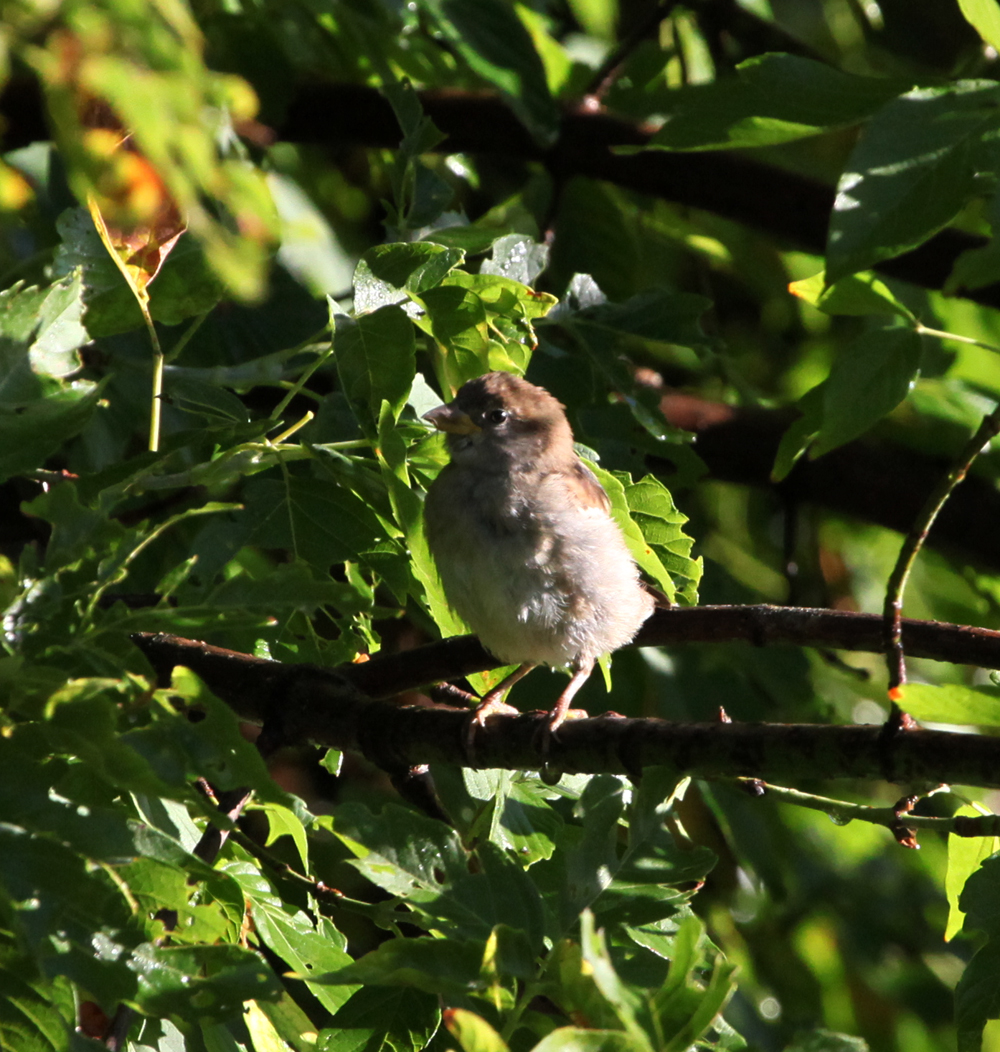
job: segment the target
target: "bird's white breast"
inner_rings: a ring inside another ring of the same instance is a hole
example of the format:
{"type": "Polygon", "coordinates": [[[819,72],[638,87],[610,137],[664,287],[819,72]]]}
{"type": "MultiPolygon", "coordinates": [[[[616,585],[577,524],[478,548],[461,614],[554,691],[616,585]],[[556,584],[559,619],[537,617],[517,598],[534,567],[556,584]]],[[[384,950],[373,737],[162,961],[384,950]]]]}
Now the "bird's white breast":
{"type": "Polygon", "coordinates": [[[558,475],[520,485],[507,474],[487,474],[454,463],[444,470],[429,493],[426,514],[429,540],[449,601],[492,653],[504,662],[529,662],[562,665],[594,657],[629,642],[651,610],[651,599],[639,586],[637,570],[616,524],[601,508],[579,506],[558,475]]]}

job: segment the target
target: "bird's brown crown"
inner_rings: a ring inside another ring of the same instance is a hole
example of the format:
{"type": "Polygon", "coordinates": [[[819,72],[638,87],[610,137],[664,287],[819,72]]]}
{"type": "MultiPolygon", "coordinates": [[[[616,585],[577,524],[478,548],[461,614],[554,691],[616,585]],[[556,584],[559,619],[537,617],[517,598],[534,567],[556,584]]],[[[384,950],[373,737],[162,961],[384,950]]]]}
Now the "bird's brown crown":
{"type": "Polygon", "coordinates": [[[510,373],[496,371],[467,382],[459,391],[453,404],[483,428],[503,426],[515,434],[527,435],[546,432],[548,446],[572,447],[572,434],[561,403],[546,390],[510,373]],[[506,419],[499,418],[501,413],[510,414],[506,419]]]}

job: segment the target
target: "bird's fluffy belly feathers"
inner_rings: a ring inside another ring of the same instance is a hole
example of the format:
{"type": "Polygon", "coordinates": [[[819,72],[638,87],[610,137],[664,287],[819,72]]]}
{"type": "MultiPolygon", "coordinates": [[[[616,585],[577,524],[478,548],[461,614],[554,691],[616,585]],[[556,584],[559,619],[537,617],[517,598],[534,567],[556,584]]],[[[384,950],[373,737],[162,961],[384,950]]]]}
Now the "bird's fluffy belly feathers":
{"type": "Polygon", "coordinates": [[[652,600],[637,588],[637,571],[617,527],[603,510],[545,500],[546,514],[539,514],[540,501],[528,502],[520,489],[493,477],[452,465],[445,469],[428,498],[436,507],[430,509],[428,539],[451,604],[495,656],[502,661],[566,665],[613,650],[631,640],[649,612],[652,600]]]}

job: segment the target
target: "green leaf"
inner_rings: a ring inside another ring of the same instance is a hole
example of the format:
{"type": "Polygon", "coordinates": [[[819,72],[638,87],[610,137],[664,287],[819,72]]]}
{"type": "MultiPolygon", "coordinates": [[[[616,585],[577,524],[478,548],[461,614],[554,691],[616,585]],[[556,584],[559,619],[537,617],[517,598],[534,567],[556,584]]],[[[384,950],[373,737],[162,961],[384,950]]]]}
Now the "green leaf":
{"type": "Polygon", "coordinates": [[[282,265],[301,282],[317,297],[340,294],[351,285],[353,270],[352,262],[326,218],[300,186],[293,179],[272,170],[265,178],[280,221],[280,244],[278,258],[282,265]]]}
{"type": "Polygon", "coordinates": [[[134,974],[121,958],[127,952],[114,937],[129,925],[131,917],[118,889],[101,873],[94,873],[84,857],[49,839],[31,836],[27,831],[11,824],[0,827],[0,900],[14,906],[14,931],[20,945],[30,953],[35,966],[48,980],[60,975],[82,985],[105,1004],[132,997],[137,986],[134,974]],[[94,938],[99,930],[102,937],[101,953],[94,954],[94,938]]]}
{"type": "Polygon", "coordinates": [[[450,996],[464,995],[479,977],[484,948],[484,942],[418,937],[406,939],[398,938],[385,942],[350,965],[332,973],[316,977],[318,983],[396,986],[413,987],[426,993],[450,996]]]}
{"type": "Polygon", "coordinates": [[[355,856],[351,864],[370,880],[392,895],[408,896],[416,889],[439,894],[448,881],[460,879],[467,872],[468,858],[456,833],[438,821],[416,815],[402,807],[389,805],[377,817],[360,805],[348,804],[340,807],[334,832],[355,856]]]}
{"type": "Polygon", "coordinates": [[[811,455],[818,456],[860,436],[904,400],[918,374],[921,356],[920,336],[908,328],[890,327],[870,331],[842,349],[836,359],[823,389],[823,418],[811,455]]]}
{"type": "Polygon", "coordinates": [[[955,1012],[959,1052],[978,1052],[986,1020],[1000,1018],[1000,897],[999,893],[1000,857],[995,855],[984,861],[968,879],[959,899],[959,907],[966,915],[964,930],[985,932],[989,939],[975,954],[967,966],[955,991],[955,1012]]]}
{"type": "MultiPolygon", "coordinates": [[[[707,987],[697,990],[695,1008],[689,1019],[672,1036],[670,1041],[663,1047],[670,1052],[682,1052],[691,1047],[692,1043],[706,1033],[736,990],[734,979],[738,966],[725,962],[720,956],[713,969],[707,987]]],[[[662,1022],[665,1030],[671,1006],[669,1002],[663,1006],[666,1017],[662,1022]]]]}
{"type": "Polygon", "coordinates": [[[677,150],[700,150],[775,145],[860,122],[911,85],[901,80],[863,77],[845,73],[817,61],[788,54],[766,54],[746,60],[736,67],[736,76],[719,79],[710,84],[678,88],[666,95],[666,122],[646,146],[677,150]]]}
{"type": "Polygon", "coordinates": [[[0,1048],[29,1052],[65,1052],[69,1047],[71,1034],[75,1026],[77,1013],[73,987],[69,981],[59,976],[47,983],[36,975],[28,960],[17,952],[13,942],[4,934],[0,934],[0,1048]]]}
{"type": "Polygon", "coordinates": [[[1000,50],[1000,7],[995,0],[958,0],[960,10],[969,23],[974,27],[986,43],[990,45],[994,50],[1000,50]]]}
{"type": "Polygon", "coordinates": [[[523,934],[532,955],[542,952],[544,924],[541,898],[537,889],[520,865],[512,861],[508,855],[494,844],[487,842],[479,846],[477,854],[480,871],[466,874],[453,880],[446,890],[433,897],[425,895],[417,897],[412,904],[414,909],[435,921],[435,927],[455,936],[486,940],[500,924],[523,934]]]}
{"type": "Polygon", "coordinates": [[[869,1046],[863,1039],[822,1029],[817,1029],[805,1034],[798,1034],[790,1045],[786,1046],[785,1052],[869,1052],[869,1046]]]}
{"type": "Polygon", "coordinates": [[[118,733],[118,708],[121,702],[120,684],[112,680],[75,679],[48,699],[46,732],[53,746],[58,750],[80,758],[89,765],[93,772],[113,785],[133,791],[165,796],[171,795],[169,785],[159,777],[153,765],[133,749],[118,733]]]}
{"type": "Polygon", "coordinates": [[[531,285],[547,265],[549,252],[548,246],[537,243],[530,237],[520,234],[510,234],[499,238],[493,243],[491,258],[480,265],[480,274],[502,276],[527,286],[531,285]]]}
{"type": "MultiPolygon", "coordinates": [[[[697,588],[703,572],[703,560],[690,557],[694,539],[684,533],[683,527],[689,518],[676,508],[670,493],[658,478],[649,474],[633,484],[623,472],[617,476],[624,486],[624,494],[631,518],[638,526],[646,543],[658,557],[661,565],[666,569],[680,599],[687,604],[697,604],[697,588]]],[[[674,595],[668,591],[668,597],[672,599],[674,595]]]]}
{"type": "Polygon", "coordinates": [[[650,1046],[648,1041],[641,1041],[619,1030],[584,1029],[566,1026],[555,1029],[533,1047],[532,1052],[649,1052],[650,1046]]]}
{"type": "Polygon", "coordinates": [[[482,1017],[465,1009],[458,1008],[449,1010],[445,1020],[448,1031],[458,1043],[463,1052],[508,1052],[508,1046],[493,1027],[482,1017]]]}
{"type": "Polygon", "coordinates": [[[325,973],[336,971],[350,964],[352,959],[346,951],[346,941],[329,919],[320,917],[316,922],[303,910],[282,901],[269,881],[250,862],[232,862],[224,865],[224,871],[238,881],[248,900],[253,914],[255,931],[260,941],[302,979],[328,1012],[336,1013],[353,993],[350,989],[313,982],[315,978],[325,973]]]}
{"type": "MultiPolygon", "coordinates": [[[[965,914],[959,904],[960,897],[968,879],[977,871],[985,860],[1000,851],[1000,837],[965,837],[949,833],[948,842],[948,856],[945,889],[949,904],[949,915],[944,937],[947,942],[962,930],[965,921],[965,914]]],[[[980,817],[991,813],[985,808],[974,805],[966,805],[959,808],[953,817],[980,817]]]]}
{"type": "MultiPolygon", "coordinates": [[[[63,211],[56,224],[62,240],[53,263],[53,273],[60,278],[79,274],[82,280],[84,305],[83,324],[91,338],[114,335],[143,327],[142,315],[134,296],[101,240],[88,210],[82,207],[63,211]]],[[[221,288],[197,242],[191,236],[182,236],[149,287],[151,313],[154,319],[169,325],[178,324],[187,318],[210,311],[220,299],[221,288]]]]}
{"type": "Polygon", "coordinates": [[[122,734],[119,740],[135,757],[142,756],[163,780],[176,791],[194,777],[205,777],[219,792],[242,787],[252,788],[262,800],[275,802],[288,807],[294,807],[293,799],[274,783],[259,752],[240,732],[240,723],[232,709],[214,696],[191,670],[177,665],[173,671],[171,686],[156,692],[161,705],[158,719],[149,726],[122,734]],[[188,706],[204,711],[204,717],[197,722],[190,722],[185,714],[188,706]],[[170,704],[180,701],[184,705],[176,710],[170,704]]]}
{"type": "Polygon", "coordinates": [[[624,813],[623,786],[617,778],[601,775],[589,779],[577,805],[576,811],[581,823],[565,826],[557,844],[557,850],[550,859],[539,861],[531,868],[531,874],[552,916],[552,934],[560,937],[573,927],[583,909],[589,907],[609,885],[620,864],[617,848],[618,825],[624,813]]]}
{"type": "Polygon", "coordinates": [[[870,272],[846,276],[830,286],[826,285],[825,272],[821,272],[809,278],[793,282],[788,286],[791,293],[830,315],[884,315],[901,317],[911,322],[916,322],[916,318],[910,310],[896,298],[885,284],[870,272]]]}
{"type": "Polygon", "coordinates": [[[580,274],[592,275],[597,284],[613,299],[625,299],[651,280],[642,268],[641,243],[637,235],[631,203],[618,189],[606,183],[574,175],[560,190],[555,226],[555,239],[552,249],[550,279],[557,288],[569,282],[571,293],[573,276],[580,274]]]}
{"type": "Polygon", "coordinates": [[[1000,689],[987,687],[972,688],[959,684],[936,685],[919,683],[908,683],[905,688],[905,708],[918,720],[939,723],[976,726],[1000,726],[1000,689]]]}
{"type": "Polygon", "coordinates": [[[969,931],[979,931],[989,936],[995,942],[1000,934],[1000,885],[997,879],[1000,874],[1000,856],[991,856],[970,876],[960,897],[959,906],[966,914],[965,929],[969,931]]]}
{"type": "Polygon", "coordinates": [[[22,474],[40,467],[69,440],[81,432],[88,423],[98,405],[101,387],[88,380],[77,380],[52,395],[36,400],[15,412],[0,406],[0,483],[13,475],[22,474]]]}
{"type": "Polygon", "coordinates": [[[1000,87],[993,81],[961,81],[948,87],[916,89],[890,103],[872,118],[848,161],[841,176],[829,228],[827,248],[827,280],[831,282],[916,247],[950,222],[970,197],[983,190],[976,176],[996,169],[996,138],[1000,125],[1000,87]]]}
{"type": "Polygon", "coordinates": [[[357,1052],[362,1049],[384,1048],[408,1052],[418,1052],[426,1047],[440,1024],[441,1016],[438,998],[415,989],[372,985],[356,990],[337,1012],[331,1028],[320,1032],[316,1045],[317,1052],[357,1052]]]}
{"type": "Polygon", "coordinates": [[[614,31],[618,16],[618,0],[569,0],[568,6],[587,34],[608,41],[613,41],[614,31]]]}
{"type": "Polygon", "coordinates": [[[699,319],[711,305],[711,301],[700,295],[673,291],[659,287],[646,290],[621,303],[608,302],[586,307],[575,316],[574,321],[623,335],[631,335],[651,340],[688,346],[705,345],[708,341],[700,326],[699,319]]]}
{"type": "Polygon", "coordinates": [[[246,512],[253,524],[252,542],[266,548],[290,549],[312,566],[322,568],[357,557],[386,537],[385,529],[367,504],[348,489],[327,482],[293,475],[285,482],[269,479],[258,479],[248,485],[245,491],[246,512]]]}
{"type": "MultiPolygon", "coordinates": [[[[350,584],[325,578],[318,579],[310,564],[300,561],[277,565],[272,572],[254,580],[246,575],[234,576],[209,592],[204,603],[220,612],[231,610],[267,610],[274,614],[295,611],[311,613],[323,606],[330,606],[342,613],[353,613],[369,608],[370,603],[350,584]]],[[[177,609],[178,614],[184,614],[182,607],[177,609]]],[[[141,620],[143,614],[139,613],[136,619],[141,620]]]]}
{"type": "Polygon", "coordinates": [[[290,837],[294,844],[298,853],[302,870],[308,873],[309,867],[309,857],[307,836],[303,823],[299,817],[289,809],[274,803],[264,804],[263,810],[267,817],[268,831],[265,847],[269,847],[277,840],[286,835],[290,837]]]}
{"type": "Polygon", "coordinates": [[[57,763],[43,763],[43,755],[30,746],[30,735],[22,733],[0,740],[0,765],[6,776],[0,782],[0,820],[26,828],[35,835],[51,836],[90,858],[116,861],[136,853],[136,841],[125,811],[88,801],[85,807],[82,802],[67,797],[68,788],[55,791],[54,784],[62,770],[57,763]]]}
{"type": "Polygon", "coordinates": [[[701,560],[690,559],[690,552],[693,541],[683,533],[681,526],[688,518],[678,512],[668,491],[657,479],[649,475],[635,484],[626,472],[607,472],[591,462],[588,467],[593,471],[611,501],[611,514],[621,529],[629,549],[639,566],[672,602],[679,593],[686,603],[695,601],[702,568],[701,560]]]}
{"type": "Polygon", "coordinates": [[[421,0],[421,6],[435,22],[438,28],[474,71],[506,96],[515,112],[541,144],[548,145],[554,140],[560,115],[548,88],[544,67],[527,30],[509,5],[500,0],[480,0],[473,6],[461,0],[421,0]]]}
{"type": "Polygon", "coordinates": [[[388,401],[396,418],[405,404],[416,371],[414,334],[412,322],[398,306],[386,305],[369,314],[364,314],[352,319],[342,315],[336,315],[333,342],[338,372],[344,392],[356,408],[365,407],[368,413],[358,413],[362,421],[377,421],[382,400],[388,401]]]}
{"type": "MultiPolygon", "coordinates": [[[[249,1025],[253,1019],[252,1039],[255,1052],[288,1052],[289,1045],[295,1052],[316,1052],[316,1025],[285,989],[277,1001],[254,1001],[247,1004],[244,1019],[249,1025]],[[271,1046],[260,1043],[265,1040],[271,1040],[271,1046]]],[[[244,1052],[243,1047],[234,1042],[231,1052],[244,1052]]],[[[211,1047],[208,1052],[222,1052],[211,1047]]]]}
{"type": "Polygon", "coordinates": [[[416,298],[428,313],[425,319],[417,319],[417,324],[433,335],[442,356],[443,385],[454,391],[467,381],[489,370],[490,339],[486,306],[481,298],[473,291],[454,285],[448,285],[429,289],[416,298]]]}
{"type": "Polygon", "coordinates": [[[981,1052],[983,1031],[988,1020],[1000,1018],[1000,945],[995,938],[978,950],[966,967],[955,990],[955,1015],[958,1052],[981,1052]]]}
{"type": "Polygon", "coordinates": [[[478,770],[463,767],[462,775],[466,790],[472,799],[488,803],[479,821],[488,823],[489,840],[501,847],[513,851],[523,865],[528,866],[539,859],[551,857],[555,847],[555,841],[564,824],[563,819],[547,800],[550,790],[533,776],[498,770],[478,770]]]}
{"type": "Polygon", "coordinates": [[[461,249],[447,248],[426,242],[403,242],[376,246],[366,252],[359,263],[354,277],[355,309],[360,313],[373,310],[385,304],[398,302],[411,293],[417,295],[440,284],[446,275],[464,259],[464,253],[461,249]]]}
{"type": "Polygon", "coordinates": [[[139,986],[135,999],[141,1011],[153,1016],[178,1015],[186,1019],[205,1017],[217,1019],[239,1013],[244,1002],[253,999],[277,1000],[281,993],[281,985],[277,977],[256,953],[235,945],[214,945],[157,947],[147,944],[138,948],[130,963],[139,975],[139,986]]]}
{"type": "Polygon", "coordinates": [[[657,443],[676,435],[676,431],[667,424],[660,409],[660,392],[637,384],[626,363],[634,352],[636,340],[650,341],[649,351],[655,354],[657,344],[688,346],[702,346],[709,342],[700,327],[699,319],[710,304],[704,297],[686,293],[675,293],[663,288],[649,289],[621,303],[608,303],[593,282],[588,279],[578,283],[587,306],[573,310],[573,285],[566,299],[549,319],[565,329],[571,339],[585,350],[610,389],[616,391],[636,420],[657,443]]]}
{"type": "Polygon", "coordinates": [[[246,407],[240,399],[220,385],[202,382],[175,374],[166,376],[165,389],[166,396],[176,408],[199,415],[211,423],[249,422],[250,415],[246,407]]]}
{"type": "Polygon", "coordinates": [[[787,429],[782,437],[771,473],[772,481],[779,482],[786,478],[802,455],[809,447],[822,427],[825,389],[825,384],[819,384],[805,393],[799,400],[797,407],[800,414],[787,429]]]}
{"type": "Polygon", "coordinates": [[[19,284],[0,292],[0,405],[22,405],[47,391],[59,390],[63,385],[57,382],[79,370],[82,365],[78,350],[91,340],[81,322],[83,311],[83,285],[78,271],[47,288],[24,288],[19,284]]]}
{"type": "Polygon", "coordinates": [[[588,910],[583,910],[580,921],[580,942],[583,967],[592,975],[595,985],[608,1005],[614,1011],[621,1026],[637,1043],[649,1045],[649,1039],[640,1021],[642,1006],[638,992],[620,979],[610,957],[604,933],[595,930],[593,914],[588,910]]]}

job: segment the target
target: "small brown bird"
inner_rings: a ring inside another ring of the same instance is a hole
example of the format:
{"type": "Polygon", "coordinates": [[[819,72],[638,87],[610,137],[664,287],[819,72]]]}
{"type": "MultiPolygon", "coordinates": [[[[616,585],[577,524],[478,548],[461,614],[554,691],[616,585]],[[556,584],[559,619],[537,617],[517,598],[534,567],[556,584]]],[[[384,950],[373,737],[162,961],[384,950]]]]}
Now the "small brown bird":
{"type": "Polygon", "coordinates": [[[464,384],[453,401],[426,413],[424,418],[447,434],[450,461],[429,488],[425,509],[427,536],[449,602],[497,659],[520,666],[484,697],[472,715],[471,731],[493,711],[513,711],[502,700],[511,686],[537,665],[568,666],[573,675],[547,718],[546,738],[563,722],[572,699],[589,676],[598,657],[631,641],[654,607],[654,598],[644,587],[622,534],[609,512],[610,503],[598,480],[574,452],[572,432],[561,404],[545,390],[506,372],[493,372],[464,384]]]}

